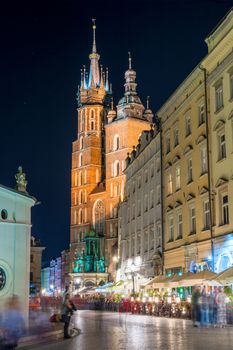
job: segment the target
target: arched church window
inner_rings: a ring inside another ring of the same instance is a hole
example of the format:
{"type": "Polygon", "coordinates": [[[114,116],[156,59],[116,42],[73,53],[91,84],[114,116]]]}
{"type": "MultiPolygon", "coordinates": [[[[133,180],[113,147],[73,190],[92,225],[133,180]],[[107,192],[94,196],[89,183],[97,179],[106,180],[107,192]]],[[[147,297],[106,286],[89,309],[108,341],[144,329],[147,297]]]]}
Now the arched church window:
{"type": "Polygon", "coordinates": [[[82,152],[79,156],[79,167],[83,166],[83,155],[82,152]]]}
{"type": "Polygon", "coordinates": [[[83,204],[84,200],[84,196],[83,191],[80,191],[80,204],[83,204]]]}
{"type": "Polygon", "coordinates": [[[105,210],[103,201],[99,200],[97,200],[94,206],[94,216],[95,230],[97,234],[103,235],[105,230],[105,210]]]}
{"type": "Polygon", "coordinates": [[[96,111],[92,110],[90,112],[90,130],[95,130],[95,112],[96,111]]]}
{"type": "Polygon", "coordinates": [[[84,184],[88,183],[87,182],[87,171],[85,169],[84,174],[84,184]]]}
{"type": "Polygon", "coordinates": [[[81,208],[79,211],[79,224],[82,224],[83,222],[83,211],[81,208]]]}
{"type": "Polygon", "coordinates": [[[83,174],[81,170],[79,173],[79,186],[82,185],[83,185],[83,174]]]}
{"type": "Polygon", "coordinates": [[[120,140],[119,135],[115,135],[114,137],[113,148],[114,150],[118,150],[120,146],[120,140]]]}
{"type": "Polygon", "coordinates": [[[85,112],[83,109],[81,112],[80,128],[80,132],[84,131],[85,127],[85,112]]]}
{"type": "Polygon", "coordinates": [[[80,150],[84,149],[83,148],[83,137],[81,137],[80,140],[80,150]]]}
{"type": "Polygon", "coordinates": [[[114,174],[115,176],[119,176],[120,174],[120,163],[117,159],[114,163],[114,174]]]}

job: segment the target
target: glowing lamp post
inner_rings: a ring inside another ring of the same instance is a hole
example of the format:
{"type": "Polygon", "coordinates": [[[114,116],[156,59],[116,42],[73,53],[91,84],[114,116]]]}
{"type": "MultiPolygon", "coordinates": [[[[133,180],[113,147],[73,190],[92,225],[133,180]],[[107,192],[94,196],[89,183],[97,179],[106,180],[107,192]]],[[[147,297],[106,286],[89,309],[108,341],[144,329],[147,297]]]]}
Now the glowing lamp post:
{"type": "Polygon", "coordinates": [[[133,262],[130,267],[130,272],[132,277],[133,287],[133,295],[135,295],[135,271],[136,267],[133,262]]]}

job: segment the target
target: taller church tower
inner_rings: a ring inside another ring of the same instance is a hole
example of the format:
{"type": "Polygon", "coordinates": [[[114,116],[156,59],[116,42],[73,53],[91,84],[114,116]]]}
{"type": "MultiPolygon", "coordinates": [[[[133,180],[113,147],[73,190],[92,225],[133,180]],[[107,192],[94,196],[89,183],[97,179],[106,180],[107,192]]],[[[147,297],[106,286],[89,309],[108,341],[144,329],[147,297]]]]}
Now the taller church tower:
{"type": "Polygon", "coordinates": [[[99,56],[97,52],[95,34],[96,27],[94,22],[93,27],[93,42],[92,51],[90,55],[90,71],[87,75],[85,66],[81,73],[81,85],[78,92],[78,124],[77,139],[73,142],[72,161],[71,213],[70,255],[71,267],[73,281],[82,279],[81,285],[97,284],[101,281],[106,281],[108,277],[112,279],[116,276],[116,262],[114,258],[117,254],[118,230],[118,205],[124,196],[125,177],[124,172],[127,153],[132,151],[134,146],[138,144],[138,140],[142,131],[150,129],[153,117],[152,111],[144,107],[137,93],[136,72],[132,69],[131,58],[129,54],[129,66],[125,74],[125,94],[120,100],[115,111],[113,104],[108,79],[108,71],[104,74],[103,69],[99,65],[99,56]]]}
{"type": "MultiPolygon", "coordinates": [[[[95,228],[95,233],[100,237],[100,241],[103,241],[105,226],[105,214],[103,202],[99,201],[94,209],[90,199],[90,195],[101,181],[105,178],[105,162],[104,139],[104,128],[105,118],[107,114],[111,93],[109,88],[108,75],[108,70],[104,75],[103,68],[99,66],[100,55],[97,53],[95,33],[96,29],[95,21],[93,19],[93,40],[92,51],[89,56],[90,62],[90,70],[88,75],[85,66],[81,73],[81,85],[78,91],[77,97],[78,103],[78,122],[77,139],[73,142],[72,155],[71,215],[70,247],[71,257],[71,262],[74,262],[75,254],[83,252],[86,248],[86,241],[85,239],[89,232],[93,232],[93,228],[95,228]]],[[[104,243],[100,242],[98,255],[103,259],[104,253],[104,243]]]]}

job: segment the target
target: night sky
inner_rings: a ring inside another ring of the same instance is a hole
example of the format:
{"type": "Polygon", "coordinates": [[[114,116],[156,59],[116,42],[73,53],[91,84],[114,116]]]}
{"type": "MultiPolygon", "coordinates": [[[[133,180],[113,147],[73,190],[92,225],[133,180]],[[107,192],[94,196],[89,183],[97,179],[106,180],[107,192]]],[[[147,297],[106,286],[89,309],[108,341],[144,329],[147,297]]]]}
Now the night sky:
{"type": "Polygon", "coordinates": [[[97,31],[97,50],[101,57],[101,63],[109,68],[110,79],[113,84],[114,100],[116,104],[123,93],[124,73],[127,68],[127,52],[131,50],[133,67],[137,71],[138,93],[144,103],[147,95],[151,95],[151,108],[156,112],[174,90],[208,52],[204,39],[231,7],[233,2],[220,0],[212,1],[145,1],[128,0],[122,1],[58,1],[54,2],[50,0],[46,3],[33,1],[28,4],[18,1],[11,1],[6,9],[0,8],[0,43],[1,47],[0,64],[0,96],[1,106],[0,147],[1,152],[0,183],[6,186],[15,187],[14,178],[18,165],[22,165],[27,175],[29,193],[42,202],[32,210],[32,233],[40,238],[42,242],[47,248],[44,255],[44,260],[60,255],[60,251],[68,247],[69,243],[71,148],[77,132],[76,95],[77,87],[80,81],[80,68],[85,64],[89,64],[88,56],[91,50],[92,38],[91,19],[96,17],[97,31]]]}

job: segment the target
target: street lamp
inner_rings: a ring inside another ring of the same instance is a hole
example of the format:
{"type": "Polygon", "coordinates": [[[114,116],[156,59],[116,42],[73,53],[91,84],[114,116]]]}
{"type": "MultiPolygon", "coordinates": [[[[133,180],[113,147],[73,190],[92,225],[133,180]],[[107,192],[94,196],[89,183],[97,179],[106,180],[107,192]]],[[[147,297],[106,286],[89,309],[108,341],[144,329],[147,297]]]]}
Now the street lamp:
{"type": "Polygon", "coordinates": [[[135,273],[136,267],[134,263],[132,263],[130,267],[130,271],[132,279],[133,285],[133,297],[135,294],[135,273]]]}

